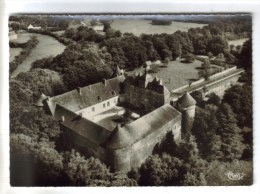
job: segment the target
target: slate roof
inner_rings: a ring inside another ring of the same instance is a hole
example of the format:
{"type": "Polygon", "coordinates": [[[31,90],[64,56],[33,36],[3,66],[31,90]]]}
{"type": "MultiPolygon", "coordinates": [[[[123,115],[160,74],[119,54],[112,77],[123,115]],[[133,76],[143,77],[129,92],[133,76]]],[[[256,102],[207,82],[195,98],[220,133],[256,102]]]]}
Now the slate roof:
{"type": "Polygon", "coordinates": [[[178,104],[183,108],[187,108],[191,106],[196,105],[196,102],[194,98],[187,92],[185,92],[185,94],[178,99],[178,104]]]}
{"type": "Polygon", "coordinates": [[[78,111],[85,108],[96,104],[109,99],[113,97],[118,95],[120,91],[120,83],[124,81],[125,77],[123,75],[105,81],[106,83],[101,82],[91,85],[73,90],[63,94],[56,96],[53,97],[49,99],[49,104],[53,106],[57,105],[58,104],[74,112],[78,111]]]}
{"type": "Polygon", "coordinates": [[[123,127],[118,127],[113,131],[111,135],[108,139],[105,144],[105,147],[112,149],[118,149],[126,147],[133,144],[141,139],[142,139],[153,132],[157,130],[160,130],[163,126],[169,122],[179,118],[181,117],[181,113],[174,108],[170,105],[166,104],[161,107],[138,119],[128,124],[127,124],[123,127]]]}
{"type": "Polygon", "coordinates": [[[83,137],[95,144],[99,145],[105,142],[109,136],[110,136],[111,132],[99,125],[69,110],[59,105],[56,105],[56,110],[54,115],[55,119],[60,120],[62,125],[68,128],[83,137]],[[62,121],[62,117],[64,118],[64,121],[62,121]]]}

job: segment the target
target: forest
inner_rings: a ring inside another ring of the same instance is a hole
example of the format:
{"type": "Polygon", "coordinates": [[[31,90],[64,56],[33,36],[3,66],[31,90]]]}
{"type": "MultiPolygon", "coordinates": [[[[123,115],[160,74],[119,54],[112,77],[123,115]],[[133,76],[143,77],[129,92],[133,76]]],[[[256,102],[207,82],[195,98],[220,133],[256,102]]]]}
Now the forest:
{"type": "MultiPolygon", "coordinates": [[[[10,81],[10,169],[12,186],[191,186],[214,185],[252,185],[252,165],[253,150],[252,137],[253,132],[252,103],[252,58],[251,17],[244,20],[228,19],[224,21],[211,22],[202,28],[190,29],[186,32],[178,31],[172,34],[160,34],[148,35],[144,34],[139,37],[128,33],[123,34],[110,28],[109,22],[104,21],[104,35],[99,34],[92,29],[82,26],[75,29],[67,29],[61,37],[70,40],[64,52],[54,57],[43,58],[34,62],[30,71],[20,74],[14,79],[10,81]],[[193,128],[185,136],[179,147],[175,145],[169,133],[157,151],[146,160],[139,169],[132,169],[129,173],[113,172],[104,164],[96,158],[84,156],[75,150],[66,150],[60,144],[61,131],[60,125],[56,120],[34,105],[42,93],[49,96],[54,96],[76,88],[95,83],[115,76],[116,65],[127,70],[131,70],[144,65],[147,60],[155,61],[159,59],[163,61],[172,60],[182,57],[192,61],[193,55],[223,56],[228,64],[235,65],[246,70],[245,74],[240,78],[240,85],[236,85],[227,90],[222,98],[213,93],[208,95],[206,100],[202,98],[202,94],[198,92],[191,93],[197,102],[196,116],[193,128]],[[235,182],[228,179],[223,174],[231,170],[246,173],[245,178],[235,182]],[[229,47],[227,41],[241,38],[250,38],[240,47],[229,47]]],[[[23,19],[24,21],[41,25],[42,19],[23,19]]],[[[22,21],[15,17],[10,19],[22,21]]]]}

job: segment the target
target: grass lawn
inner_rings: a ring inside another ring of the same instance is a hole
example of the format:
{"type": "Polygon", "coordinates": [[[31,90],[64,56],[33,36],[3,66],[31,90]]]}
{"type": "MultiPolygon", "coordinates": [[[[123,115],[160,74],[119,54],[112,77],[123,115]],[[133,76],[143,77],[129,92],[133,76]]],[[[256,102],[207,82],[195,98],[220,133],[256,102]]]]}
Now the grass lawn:
{"type": "MultiPolygon", "coordinates": [[[[196,60],[192,63],[184,63],[180,62],[184,59],[178,59],[175,61],[170,61],[167,67],[160,67],[159,72],[155,73],[150,73],[152,77],[157,77],[163,80],[163,84],[171,91],[182,86],[189,84],[189,80],[196,79],[198,79],[198,72],[199,70],[197,68],[201,67],[202,62],[197,60],[196,60]]],[[[143,71],[143,68],[139,68],[132,71],[127,72],[127,74],[132,75],[134,75],[136,71],[137,72],[143,71]]]]}
{"type": "Polygon", "coordinates": [[[9,61],[11,62],[16,58],[14,57],[20,54],[20,52],[24,49],[20,48],[9,48],[10,50],[9,61]]]}
{"type": "MultiPolygon", "coordinates": [[[[65,46],[52,37],[45,35],[38,34],[32,33],[27,33],[27,36],[34,35],[38,37],[36,38],[40,41],[39,42],[36,46],[31,52],[28,57],[24,60],[22,64],[20,64],[17,68],[11,75],[12,78],[18,75],[19,73],[29,71],[33,62],[39,59],[50,56],[55,56],[63,52],[65,48],[65,46]]],[[[10,50],[10,55],[13,55],[12,50],[10,50]]]]}
{"type": "Polygon", "coordinates": [[[208,24],[202,24],[183,22],[177,22],[173,21],[171,25],[153,25],[151,24],[151,20],[133,19],[116,19],[118,20],[114,20],[111,24],[111,28],[118,30],[124,33],[128,32],[138,36],[142,34],[142,33],[147,34],[159,34],[164,33],[171,34],[179,30],[182,31],[188,31],[188,29],[193,28],[202,27],[208,24]]]}
{"type": "Polygon", "coordinates": [[[30,36],[33,36],[29,33],[23,33],[19,34],[18,32],[17,37],[17,39],[13,40],[11,40],[11,42],[20,43],[20,44],[25,43],[30,39],[30,36]]]}

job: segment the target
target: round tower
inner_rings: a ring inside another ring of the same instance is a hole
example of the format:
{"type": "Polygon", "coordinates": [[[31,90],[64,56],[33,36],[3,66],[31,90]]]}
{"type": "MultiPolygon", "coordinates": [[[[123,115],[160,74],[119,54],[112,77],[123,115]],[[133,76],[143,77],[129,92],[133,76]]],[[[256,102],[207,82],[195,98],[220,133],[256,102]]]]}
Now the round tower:
{"type": "Polygon", "coordinates": [[[195,114],[196,102],[194,98],[187,92],[185,92],[185,94],[180,97],[177,102],[177,108],[182,114],[182,133],[185,138],[185,136],[186,134],[190,132],[193,125],[195,114]]]}

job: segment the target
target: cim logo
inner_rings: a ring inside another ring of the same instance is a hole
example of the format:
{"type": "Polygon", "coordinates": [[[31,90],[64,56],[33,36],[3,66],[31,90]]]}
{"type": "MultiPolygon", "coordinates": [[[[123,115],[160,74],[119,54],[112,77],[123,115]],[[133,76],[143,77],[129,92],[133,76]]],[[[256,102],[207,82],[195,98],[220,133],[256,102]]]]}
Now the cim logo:
{"type": "Polygon", "coordinates": [[[227,179],[234,180],[242,180],[243,178],[246,174],[244,173],[234,173],[231,171],[228,172],[224,174],[229,178],[227,179]]]}

